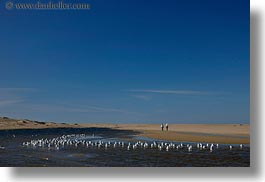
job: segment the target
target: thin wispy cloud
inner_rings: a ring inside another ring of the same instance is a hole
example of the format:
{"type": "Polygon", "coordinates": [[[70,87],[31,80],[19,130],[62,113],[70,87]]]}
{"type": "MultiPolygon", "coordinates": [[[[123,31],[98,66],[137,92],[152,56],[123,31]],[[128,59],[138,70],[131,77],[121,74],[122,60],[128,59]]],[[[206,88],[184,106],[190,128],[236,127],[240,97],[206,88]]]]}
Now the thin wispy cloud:
{"type": "Polygon", "coordinates": [[[105,108],[101,107],[87,106],[89,107],[79,108],[65,108],[65,110],[72,112],[85,112],[83,113],[92,112],[114,112],[123,113],[128,112],[120,109],[112,108],[105,108]]]}
{"type": "Polygon", "coordinates": [[[46,104],[29,104],[25,105],[31,110],[39,112],[62,112],[81,113],[122,113],[126,114],[131,113],[135,113],[121,109],[115,108],[109,108],[93,106],[70,106],[64,105],[46,104]]]}
{"type": "Polygon", "coordinates": [[[209,92],[200,91],[192,90],[161,90],[145,89],[132,89],[134,90],[129,90],[129,92],[142,93],[149,93],[164,94],[168,94],[185,95],[202,95],[209,94],[209,92]]]}
{"type": "Polygon", "coordinates": [[[34,88],[22,88],[24,87],[20,88],[18,87],[16,88],[8,87],[6,88],[0,88],[0,93],[1,91],[4,92],[2,91],[15,92],[19,92],[32,91],[36,91],[36,89],[34,88]]]}
{"type": "Polygon", "coordinates": [[[0,108],[2,106],[6,106],[15,104],[23,102],[24,100],[19,99],[17,100],[0,100],[0,108]]]}
{"type": "Polygon", "coordinates": [[[15,97],[26,94],[32,92],[36,91],[38,89],[32,88],[1,88],[0,86],[0,97],[3,98],[11,97],[15,97]]]}
{"type": "Polygon", "coordinates": [[[19,88],[18,87],[14,88],[10,87],[6,87],[4,88],[0,88],[0,106],[3,107],[12,105],[13,106],[21,103],[26,101],[25,96],[26,95],[30,92],[36,91],[36,89],[34,88],[27,88],[23,87],[19,88]]]}
{"type": "Polygon", "coordinates": [[[151,97],[146,95],[132,95],[130,96],[141,100],[145,100],[146,101],[151,99],[151,97]]]}

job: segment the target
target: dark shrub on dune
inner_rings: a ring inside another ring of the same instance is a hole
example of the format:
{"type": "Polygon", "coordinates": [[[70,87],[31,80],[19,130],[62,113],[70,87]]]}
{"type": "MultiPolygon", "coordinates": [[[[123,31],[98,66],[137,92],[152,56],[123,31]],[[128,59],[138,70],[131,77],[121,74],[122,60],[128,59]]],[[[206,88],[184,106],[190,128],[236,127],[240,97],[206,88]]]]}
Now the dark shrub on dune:
{"type": "Polygon", "coordinates": [[[47,123],[44,122],[34,121],[35,123],[43,125],[47,123]]]}

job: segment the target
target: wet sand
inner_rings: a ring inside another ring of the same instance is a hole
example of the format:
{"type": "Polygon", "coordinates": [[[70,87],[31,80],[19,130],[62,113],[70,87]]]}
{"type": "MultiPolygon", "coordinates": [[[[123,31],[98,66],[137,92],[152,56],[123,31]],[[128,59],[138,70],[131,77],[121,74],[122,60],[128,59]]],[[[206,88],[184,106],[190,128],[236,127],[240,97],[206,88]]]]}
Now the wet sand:
{"type": "Polygon", "coordinates": [[[5,118],[0,118],[0,130],[15,129],[31,129],[54,128],[88,128],[92,127],[103,128],[108,128],[122,130],[131,130],[137,132],[139,136],[152,138],[157,139],[174,141],[193,142],[210,142],[215,143],[244,144],[250,144],[250,124],[244,124],[243,125],[237,124],[169,124],[169,131],[161,131],[159,124],[89,124],[91,123],[83,124],[70,124],[62,123],[46,122],[42,122],[27,120],[20,120],[5,118]]]}

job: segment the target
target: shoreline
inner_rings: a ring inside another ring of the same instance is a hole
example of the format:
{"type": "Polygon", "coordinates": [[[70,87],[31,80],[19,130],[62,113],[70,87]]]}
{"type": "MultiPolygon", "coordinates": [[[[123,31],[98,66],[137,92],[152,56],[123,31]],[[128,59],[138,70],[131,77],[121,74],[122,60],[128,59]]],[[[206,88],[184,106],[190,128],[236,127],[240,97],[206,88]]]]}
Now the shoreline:
{"type": "Polygon", "coordinates": [[[62,123],[46,122],[42,122],[27,120],[20,120],[5,118],[0,118],[0,131],[7,130],[32,129],[67,128],[107,128],[119,130],[129,130],[139,132],[138,136],[162,140],[176,141],[178,142],[182,141],[191,142],[206,142],[210,143],[231,144],[250,144],[250,124],[169,124],[169,131],[161,131],[160,124],[104,124],[80,123],[72,124],[62,123]]]}

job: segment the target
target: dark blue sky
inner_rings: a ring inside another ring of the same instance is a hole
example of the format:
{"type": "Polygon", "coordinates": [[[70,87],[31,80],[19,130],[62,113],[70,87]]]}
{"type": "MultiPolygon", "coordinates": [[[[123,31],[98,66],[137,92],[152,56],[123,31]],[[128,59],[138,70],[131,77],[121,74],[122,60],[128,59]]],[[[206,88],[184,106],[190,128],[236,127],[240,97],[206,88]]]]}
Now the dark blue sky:
{"type": "Polygon", "coordinates": [[[192,0],[188,1],[168,0],[163,1],[153,0],[86,0],[78,2],[90,2],[91,10],[66,11],[4,10],[4,3],[0,1],[0,115],[6,115],[11,117],[66,122],[108,122],[131,123],[249,123],[250,70],[249,49],[249,20],[249,1],[241,0],[192,0]]]}

